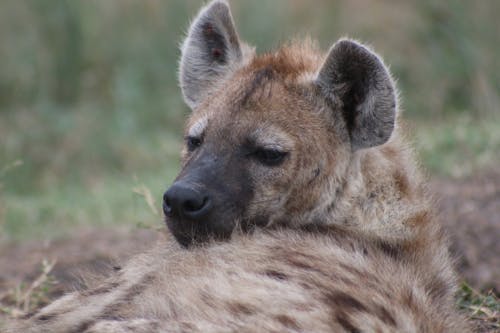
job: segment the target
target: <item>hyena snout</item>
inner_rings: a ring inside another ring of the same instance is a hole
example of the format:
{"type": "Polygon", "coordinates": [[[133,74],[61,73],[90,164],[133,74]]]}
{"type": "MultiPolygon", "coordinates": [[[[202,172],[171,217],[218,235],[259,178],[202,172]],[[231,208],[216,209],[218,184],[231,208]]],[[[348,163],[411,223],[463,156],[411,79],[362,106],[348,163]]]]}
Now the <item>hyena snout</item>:
{"type": "Polygon", "coordinates": [[[165,193],[163,197],[163,209],[166,216],[178,219],[197,221],[201,221],[207,218],[212,208],[212,200],[207,192],[201,189],[197,189],[187,183],[182,181],[178,181],[173,184],[165,193]]]}
{"type": "Polygon", "coordinates": [[[187,163],[176,180],[166,192],[163,197],[163,209],[165,214],[167,227],[181,245],[187,246],[197,243],[202,243],[212,239],[224,240],[230,237],[236,225],[236,221],[241,220],[252,192],[241,166],[234,169],[227,166],[237,164],[230,161],[229,154],[216,154],[212,152],[205,152],[187,163]]]}

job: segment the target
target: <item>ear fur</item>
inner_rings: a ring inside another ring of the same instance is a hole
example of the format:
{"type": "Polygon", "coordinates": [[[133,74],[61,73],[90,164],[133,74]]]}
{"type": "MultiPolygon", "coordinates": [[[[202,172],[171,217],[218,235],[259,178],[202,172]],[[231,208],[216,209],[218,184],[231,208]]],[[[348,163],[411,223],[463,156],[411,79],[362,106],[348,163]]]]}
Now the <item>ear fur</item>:
{"type": "Polygon", "coordinates": [[[394,84],[388,71],[380,58],[366,47],[352,40],[340,40],[331,48],[317,76],[316,83],[329,104],[342,110],[350,136],[353,151],[364,148],[374,147],[383,144],[389,139],[394,128],[396,112],[396,105],[397,99],[394,84]]]}
{"type": "Polygon", "coordinates": [[[187,36],[181,48],[181,53],[179,79],[185,102],[193,109],[208,95],[215,84],[235,68],[242,60],[242,52],[239,39],[235,28],[228,3],[223,0],[215,0],[202,9],[192,23],[187,36]]]}

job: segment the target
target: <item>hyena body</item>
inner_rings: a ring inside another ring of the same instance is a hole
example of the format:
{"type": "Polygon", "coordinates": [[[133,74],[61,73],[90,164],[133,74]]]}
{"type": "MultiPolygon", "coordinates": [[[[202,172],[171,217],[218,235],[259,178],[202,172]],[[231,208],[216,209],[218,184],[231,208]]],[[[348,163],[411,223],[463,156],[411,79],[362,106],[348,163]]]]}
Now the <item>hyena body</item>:
{"type": "Polygon", "coordinates": [[[173,242],[160,245],[150,252],[134,258],[116,274],[94,288],[69,294],[43,309],[21,327],[18,332],[130,332],[395,332],[465,332],[465,322],[453,309],[453,276],[449,276],[446,267],[449,263],[438,246],[409,250],[391,249],[335,227],[322,230],[297,230],[285,229],[269,232],[257,231],[251,235],[236,235],[231,241],[183,251],[173,242]]]}
{"type": "Polygon", "coordinates": [[[396,92],[390,75],[380,59],[366,47],[349,40],[338,41],[324,57],[311,42],[292,43],[273,53],[258,56],[238,39],[227,3],[216,0],[203,9],[193,23],[182,49],[180,78],[185,100],[194,111],[187,125],[182,171],[163,199],[167,225],[177,242],[170,236],[149,252],[135,257],[115,273],[96,286],[64,296],[13,328],[14,332],[391,332],[467,332],[465,320],[454,310],[453,299],[456,283],[444,236],[433,215],[429,199],[408,148],[401,137],[396,112],[396,92]]]}

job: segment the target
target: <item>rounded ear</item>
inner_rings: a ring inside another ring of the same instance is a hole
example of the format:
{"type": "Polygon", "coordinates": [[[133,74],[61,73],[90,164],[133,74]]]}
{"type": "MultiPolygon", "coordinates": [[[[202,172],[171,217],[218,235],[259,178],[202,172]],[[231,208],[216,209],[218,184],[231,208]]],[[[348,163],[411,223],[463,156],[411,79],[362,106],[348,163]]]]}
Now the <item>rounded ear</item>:
{"type": "Polygon", "coordinates": [[[238,36],[236,32],[230,10],[226,1],[215,0],[202,9],[192,23],[189,29],[188,35],[181,47],[181,54],[179,79],[185,102],[193,109],[209,94],[212,87],[227,74],[234,69],[234,65],[242,61],[242,53],[238,36]]]}
{"type": "Polygon", "coordinates": [[[352,149],[355,150],[377,146],[386,142],[390,137],[394,129],[397,99],[394,84],[388,71],[380,58],[366,47],[352,40],[341,40],[334,44],[319,72],[316,81],[323,95],[331,105],[341,109],[350,135],[352,149]]]}

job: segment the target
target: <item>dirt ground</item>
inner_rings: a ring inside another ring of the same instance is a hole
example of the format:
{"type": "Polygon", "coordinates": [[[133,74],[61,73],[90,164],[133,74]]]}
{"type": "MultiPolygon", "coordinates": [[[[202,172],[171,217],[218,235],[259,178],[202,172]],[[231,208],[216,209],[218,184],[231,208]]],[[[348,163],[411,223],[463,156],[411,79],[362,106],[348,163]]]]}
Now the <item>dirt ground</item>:
{"type": "Polygon", "coordinates": [[[438,205],[442,222],[447,228],[452,240],[451,248],[457,259],[457,266],[458,270],[469,284],[475,288],[482,291],[493,290],[496,295],[500,295],[500,170],[482,173],[471,178],[457,181],[437,179],[431,182],[431,186],[438,199],[438,205]]]}
{"type": "MultiPolygon", "coordinates": [[[[485,292],[491,290],[499,296],[500,290],[500,171],[490,171],[464,180],[436,179],[431,180],[431,189],[435,192],[442,221],[448,229],[452,239],[452,250],[457,258],[457,268],[466,281],[475,289],[485,292]]],[[[80,230],[72,238],[43,243],[35,241],[0,246],[0,296],[8,290],[14,288],[22,281],[29,283],[39,276],[42,259],[58,260],[52,272],[58,282],[50,291],[51,298],[81,285],[78,276],[89,270],[98,272],[109,268],[118,260],[126,258],[149,247],[159,237],[159,232],[151,229],[125,228],[114,228],[103,230],[80,230]]]]}

